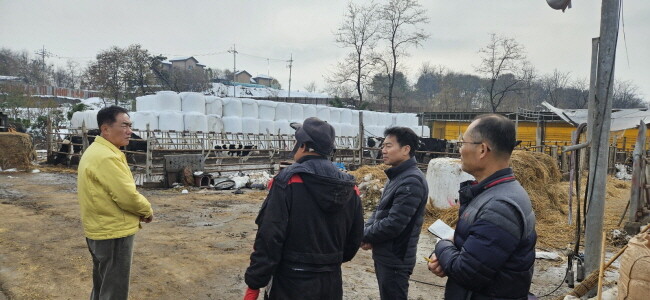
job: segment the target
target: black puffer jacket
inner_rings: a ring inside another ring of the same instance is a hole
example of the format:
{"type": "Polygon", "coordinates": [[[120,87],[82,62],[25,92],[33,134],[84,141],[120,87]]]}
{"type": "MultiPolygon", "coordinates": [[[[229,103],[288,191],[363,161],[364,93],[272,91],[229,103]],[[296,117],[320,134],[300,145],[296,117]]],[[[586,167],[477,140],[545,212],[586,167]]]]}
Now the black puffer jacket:
{"type": "Polygon", "coordinates": [[[411,158],[397,166],[390,168],[385,171],[389,179],[386,184],[380,201],[375,211],[365,224],[363,242],[372,244],[373,259],[378,262],[396,267],[413,268],[416,260],[417,245],[422,224],[424,211],[428,196],[428,188],[424,175],[417,167],[415,158],[411,158]]]}
{"type": "Polygon", "coordinates": [[[245,274],[245,282],[250,288],[258,289],[267,285],[271,277],[276,274],[277,268],[292,269],[316,272],[326,272],[340,268],[341,263],[351,260],[359,249],[363,231],[363,217],[361,204],[353,176],[339,171],[329,160],[320,156],[307,156],[280,172],[274,179],[268,195],[263,204],[256,220],[258,228],[250,265],[245,274]]]}
{"type": "Polygon", "coordinates": [[[496,172],[481,182],[466,182],[461,185],[459,218],[454,237],[454,243],[445,239],[436,244],[435,253],[448,278],[445,293],[445,299],[471,299],[475,300],[492,299],[527,299],[532,278],[535,259],[535,247],[537,236],[535,230],[535,216],[527,193],[515,179],[511,169],[507,168],[496,172]]]}

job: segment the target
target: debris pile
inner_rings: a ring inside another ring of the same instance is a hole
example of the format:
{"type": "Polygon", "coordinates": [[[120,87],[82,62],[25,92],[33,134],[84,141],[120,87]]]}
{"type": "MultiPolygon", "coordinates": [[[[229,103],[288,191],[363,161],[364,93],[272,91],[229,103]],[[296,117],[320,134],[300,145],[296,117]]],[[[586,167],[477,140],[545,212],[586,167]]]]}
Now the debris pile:
{"type": "Polygon", "coordinates": [[[355,177],[356,183],[359,189],[361,198],[363,205],[366,210],[374,210],[380,199],[383,188],[387,180],[387,177],[384,170],[390,167],[384,164],[371,166],[369,165],[361,166],[358,170],[348,172],[355,177]]]}
{"type": "Polygon", "coordinates": [[[31,136],[27,134],[15,132],[0,132],[0,152],[0,168],[5,169],[16,168],[22,170],[30,169],[32,165],[31,162],[37,157],[33,147],[31,136]]]}

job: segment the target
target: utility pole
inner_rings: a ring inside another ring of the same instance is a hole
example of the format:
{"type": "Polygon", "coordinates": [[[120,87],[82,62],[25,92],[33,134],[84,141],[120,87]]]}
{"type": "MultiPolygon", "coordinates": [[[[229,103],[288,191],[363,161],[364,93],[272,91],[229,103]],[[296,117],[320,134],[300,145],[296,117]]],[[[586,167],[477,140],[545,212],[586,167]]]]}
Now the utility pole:
{"type": "Polygon", "coordinates": [[[39,51],[35,52],[36,55],[41,56],[42,60],[42,72],[43,80],[42,85],[46,86],[46,77],[47,77],[45,73],[45,59],[46,55],[48,58],[51,54],[51,53],[47,51],[43,44],[43,48],[39,51]]]}
{"type": "Polygon", "coordinates": [[[291,54],[288,67],[290,70],[289,79],[288,96],[289,98],[291,94],[291,85],[292,67],[293,60],[292,58],[292,54],[291,54]]]}
{"type": "Polygon", "coordinates": [[[590,121],[593,121],[593,126],[590,126],[591,144],[589,159],[589,170],[590,178],[588,194],[589,201],[586,213],[585,269],[587,275],[598,269],[601,249],[604,212],[605,193],[607,174],[609,150],[609,139],[610,131],[615,60],[619,23],[620,0],[602,0],[601,17],[596,83],[593,98],[589,99],[590,121]]]}
{"type": "Polygon", "coordinates": [[[235,44],[233,44],[233,46],[232,50],[227,51],[230,53],[233,53],[233,82],[232,80],[233,86],[233,97],[236,97],[236,87],[235,83],[236,77],[236,54],[238,53],[236,50],[235,44]]]}

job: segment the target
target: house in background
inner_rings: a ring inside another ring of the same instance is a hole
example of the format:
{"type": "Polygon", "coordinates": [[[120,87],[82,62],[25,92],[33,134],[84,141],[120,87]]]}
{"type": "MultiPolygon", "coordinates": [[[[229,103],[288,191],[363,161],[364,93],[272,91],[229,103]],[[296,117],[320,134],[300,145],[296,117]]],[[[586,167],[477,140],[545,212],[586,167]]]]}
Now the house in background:
{"type": "Polygon", "coordinates": [[[252,75],[246,71],[244,70],[242,70],[235,73],[234,83],[235,82],[248,84],[252,83],[251,78],[252,80],[252,75]]]}
{"type": "Polygon", "coordinates": [[[279,89],[280,85],[278,81],[274,78],[267,75],[260,74],[253,78],[251,79],[255,82],[254,83],[262,85],[273,88],[275,88],[279,89]]]}
{"type": "Polygon", "coordinates": [[[205,69],[205,65],[199,63],[198,60],[191,56],[189,57],[182,57],[171,59],[167,61],[162,61],[162,66],[163,70],[170,71],[173,69],[194,70],[197,69],[203,70],[205,69]]]}

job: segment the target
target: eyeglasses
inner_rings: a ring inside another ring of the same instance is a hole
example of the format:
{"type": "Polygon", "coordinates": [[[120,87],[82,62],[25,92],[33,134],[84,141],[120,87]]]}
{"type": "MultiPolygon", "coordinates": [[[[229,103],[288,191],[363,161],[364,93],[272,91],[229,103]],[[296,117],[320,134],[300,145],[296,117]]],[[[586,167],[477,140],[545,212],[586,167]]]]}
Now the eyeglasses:
{"type": "Polygon", "coordinates": [[[477,144],[481,144],[484,142],[473,142],[461,141],[457,141],[456,144],[457,148],[459,148],[463,146],[463,144],[474,144],[479,145],[477,144]]]}

